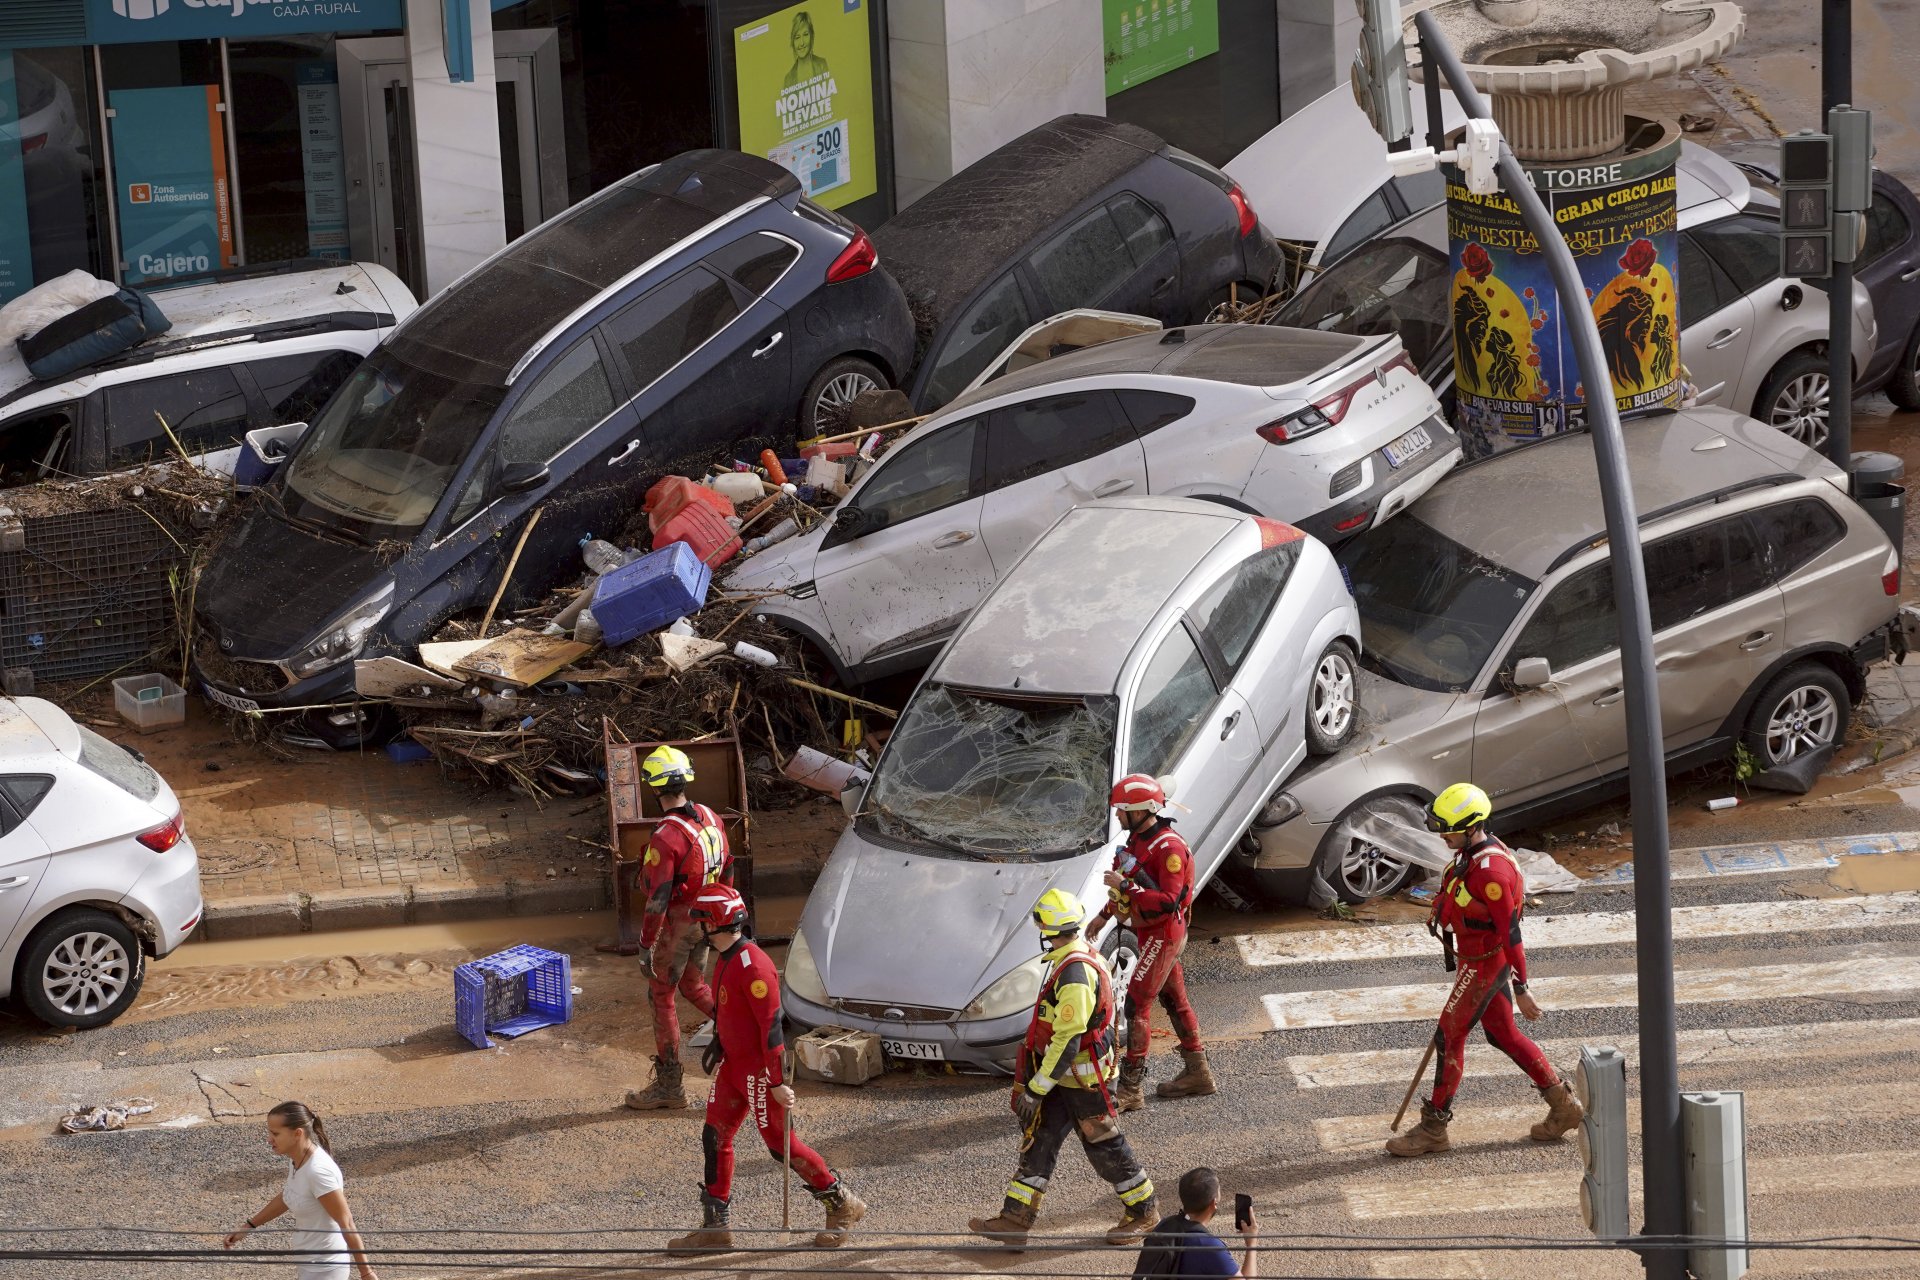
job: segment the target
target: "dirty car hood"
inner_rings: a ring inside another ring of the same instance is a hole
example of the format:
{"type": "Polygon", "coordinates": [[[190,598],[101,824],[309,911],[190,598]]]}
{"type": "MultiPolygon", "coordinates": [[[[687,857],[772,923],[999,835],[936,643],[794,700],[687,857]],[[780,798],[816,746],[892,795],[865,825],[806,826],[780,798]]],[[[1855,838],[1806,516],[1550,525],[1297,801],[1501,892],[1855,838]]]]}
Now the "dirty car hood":
{"type": "Polygon", "coordinates": [[[229,657],[275,660],[289,657],[346,609],[354,605],[379,584],[385,571],[372,550],[328,540],[293,526],[257,505],[220,547],[197,587],[196,614],[211,627],[229,657]]]}
{"type": "Polygon", "coordinates": [[[843,835],[806,904],[801,926],[825,987],[831,997],[961,1011],[993,981],[1039,952],[1029,913],[1037,898],[1054,884],[1083,895],[1104,850],[1041,863],[991,863],[901,851],[866,840],[851,826],[843,835]]]}
{"type": "Polygon", "coordinates": [[[728,591],[779,591],[813,580],[815,557],[830,525],[824,523],[813,530],[797,535],[747,558],[722,581],[721,586],[728,591]]]}

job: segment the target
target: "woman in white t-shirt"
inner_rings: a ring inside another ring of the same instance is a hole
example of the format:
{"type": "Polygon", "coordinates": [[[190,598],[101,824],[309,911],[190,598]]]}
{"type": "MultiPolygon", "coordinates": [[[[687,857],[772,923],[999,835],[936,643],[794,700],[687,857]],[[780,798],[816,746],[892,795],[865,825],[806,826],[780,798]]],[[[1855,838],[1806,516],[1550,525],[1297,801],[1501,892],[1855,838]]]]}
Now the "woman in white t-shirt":
{"type": "Polygon", "coordinates": [[[291,1160],[292,1166],[281,1193],[223,1241],[230,1250],[255,1229],[291,1212],[295,1229],[289,1233],[289,1248],[301,1255],[295,1269],[295,1280],[348,1280],[350,1261],[357,1264],[361,1280],[378,1280],[353,1221],[340,1170],[330,1154],[330,1145],[321,1120],[300,1102],[282,1102],[268,1113],[268,1142],[274,1152],[291,1160]]]}

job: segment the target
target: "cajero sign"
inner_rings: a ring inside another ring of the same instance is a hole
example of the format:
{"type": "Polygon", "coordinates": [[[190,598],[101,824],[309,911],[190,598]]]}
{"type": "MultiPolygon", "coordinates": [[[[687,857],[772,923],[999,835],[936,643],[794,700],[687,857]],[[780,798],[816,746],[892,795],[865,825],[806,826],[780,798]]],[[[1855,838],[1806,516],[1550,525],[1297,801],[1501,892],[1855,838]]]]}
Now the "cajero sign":
{"type": "Polygon", "coordinates": [[[96,44],[258,36],[291,33],[396,29],[402,26],[402,0],[86,0],[88,42],[96,44]]]}

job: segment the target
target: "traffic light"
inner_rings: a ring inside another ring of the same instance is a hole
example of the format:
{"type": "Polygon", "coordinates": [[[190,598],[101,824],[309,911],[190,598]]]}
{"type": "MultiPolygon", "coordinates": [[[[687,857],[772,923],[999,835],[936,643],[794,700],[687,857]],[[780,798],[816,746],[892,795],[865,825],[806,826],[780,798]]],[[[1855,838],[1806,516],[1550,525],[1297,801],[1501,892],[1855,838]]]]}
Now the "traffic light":
{"type": "Polygon", "coordinates": [[[1781,275],[1808,280],[1826,279],[1832,275],[1834,210],[1833,141],[1831,135],[1803,132],[1781,138],[1781,275]]]}
{"type": "MultiPolygon", "coordinates": [[[[1682,1093],[1681,1115],[1686,1161],[1687,1232],[1689,1236],[1744,1242],[1748,1237],[1743,1094],[1738,1092],[1682,1093]]],[[[1738,1280],[1748,1269],[1748,1251],[1745,1247],[1689,1249],[1688,1270],[1699,1280],[1738,1280]]]]}
{"type": "Polygon", "coordinates": [[[1631,1234],[1628,1193],[1628,1125],[1625,1059],[1617,1048],[1583,1046],[1573,1085],[1585,1112],[1576,1137],[1584,1167],[1580,1199],[1583,1218],[1594,1235],[1602,1239],[1622,1239],[1631,1234]]]}
{"type": "Polygon", "coordinates": [[[1390,145],[1410,136],[1413,128],[1405,45],[1399,0],[1354,0],[1363,23],[1350,76],[1355,98],[1379,135],[1390,145]]]}

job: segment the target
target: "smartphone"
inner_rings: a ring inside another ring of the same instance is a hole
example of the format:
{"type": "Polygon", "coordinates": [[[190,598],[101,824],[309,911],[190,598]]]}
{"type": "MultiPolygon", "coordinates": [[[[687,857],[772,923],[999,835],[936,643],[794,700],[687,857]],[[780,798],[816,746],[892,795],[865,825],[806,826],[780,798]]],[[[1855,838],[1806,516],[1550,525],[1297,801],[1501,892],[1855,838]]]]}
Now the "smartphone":
{"type": "Polygon", "coordinates": [[[1250,1195],[1237,1193],[1234,1198],[1235,1230],[1245,1230],[1253,1220],[1252,1200],[1250,1195]]]}

